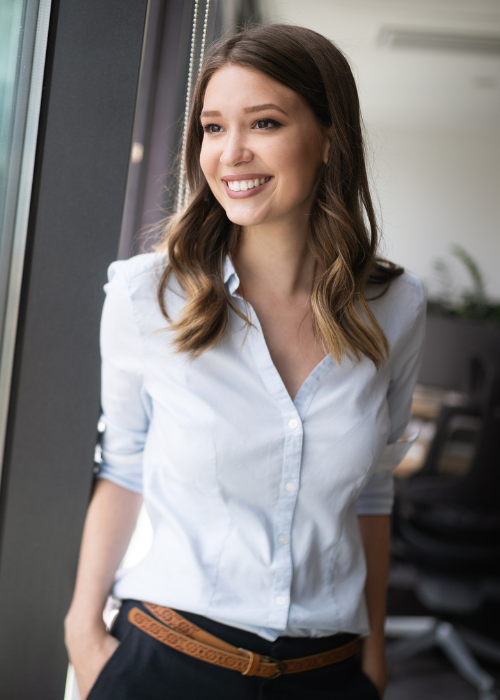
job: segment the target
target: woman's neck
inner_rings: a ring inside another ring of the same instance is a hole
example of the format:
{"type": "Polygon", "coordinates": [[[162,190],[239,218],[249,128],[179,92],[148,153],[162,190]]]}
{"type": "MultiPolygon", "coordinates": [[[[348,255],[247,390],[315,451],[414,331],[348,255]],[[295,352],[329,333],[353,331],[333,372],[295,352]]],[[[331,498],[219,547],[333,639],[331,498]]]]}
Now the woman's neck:
{"type": "Polygon", "coordinates": [[[281,227],[245,227],[240,232],[237,250],[233,257],[235,266],[240,279],[240,292],[247,298],[263,294],[271,298],[290,298],[310,294],[315,273],[316,263],[307,243],[307,231],[289,225],[281,227]]]}

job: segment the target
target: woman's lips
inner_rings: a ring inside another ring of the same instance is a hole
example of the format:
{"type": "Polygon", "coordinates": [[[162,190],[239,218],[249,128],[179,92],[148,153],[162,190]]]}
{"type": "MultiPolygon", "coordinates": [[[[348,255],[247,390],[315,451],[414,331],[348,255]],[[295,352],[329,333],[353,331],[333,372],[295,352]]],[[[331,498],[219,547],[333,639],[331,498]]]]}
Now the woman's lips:
{"type": "MultiPolygon", "coordinates": [[[[251,197],[256,195],[263,191],[269,184],[274,178],[271,176],[265,176],[270,178],[269,180],[258,186],[254,186],[254,187],[245,191],[242,190],[238,192],[231,190],[229,187],[227,180],[223,180],[225,191],[228,196],[233,199],[239,199],[251,197]]],[[[235,180],[237,178],[231,177],[231,180],[235,180]]]]}

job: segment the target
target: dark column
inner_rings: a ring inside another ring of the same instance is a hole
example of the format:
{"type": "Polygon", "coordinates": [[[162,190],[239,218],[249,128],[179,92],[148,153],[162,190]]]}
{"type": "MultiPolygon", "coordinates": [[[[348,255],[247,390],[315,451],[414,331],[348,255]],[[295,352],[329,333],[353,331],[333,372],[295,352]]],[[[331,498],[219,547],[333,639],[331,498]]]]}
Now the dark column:
{"type": "Polygon", "coordinates": [[[63,640],[63,619],[70,601],[83,522],[92,483],[92,465],[99,406],[99,362],[98,333],[107,265],[117,256],[139,74],[147,0],[59,0],[53,7],[21,307],[0,503],[0,696],[8,700],[58,700],[63,698],[67,663],[63,640]]]}

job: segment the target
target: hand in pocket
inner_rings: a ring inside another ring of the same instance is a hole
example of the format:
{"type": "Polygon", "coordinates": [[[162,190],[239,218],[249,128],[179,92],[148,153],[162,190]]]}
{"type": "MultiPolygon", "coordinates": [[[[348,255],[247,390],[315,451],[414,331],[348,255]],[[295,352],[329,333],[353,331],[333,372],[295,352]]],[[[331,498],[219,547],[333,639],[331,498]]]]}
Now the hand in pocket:
{"type": "Polygon", "coordinates": [[[106,664],[113,655],[120,643],[113,635],[106,634],[93,637],[89,639],[84,636],[78,640],[72,643],[67,645],[71,663],[74,669],[81,700],[86,700],[87,697],[101,672],[106,664]]]}

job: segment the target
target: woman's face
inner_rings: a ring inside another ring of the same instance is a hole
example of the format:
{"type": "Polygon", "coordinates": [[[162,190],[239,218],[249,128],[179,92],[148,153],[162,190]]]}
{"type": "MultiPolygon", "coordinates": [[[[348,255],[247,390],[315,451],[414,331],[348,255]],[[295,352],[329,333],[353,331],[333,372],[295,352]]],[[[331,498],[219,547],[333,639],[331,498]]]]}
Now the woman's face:
{"type": "Polygon", "coordinates": [[[212,191],[231,221],[242,226],[253,226],[263,224],[281,224],[293,220],[296,227],[299,216],[309,216],[321,164],[327,161],[330,142],[327,130],[319,127],[311,110],[297,93],[259,71],[236,65],[227,65],[215,72],[207,86],[201,118],[204,134],[200,157],[201,167],[212,191]]]}

